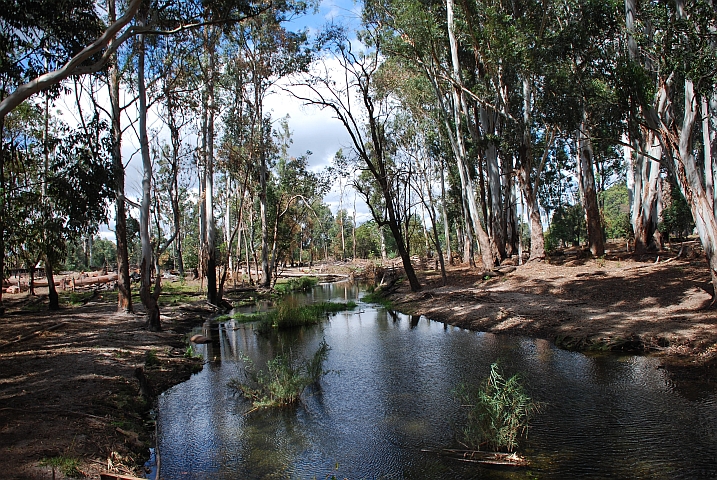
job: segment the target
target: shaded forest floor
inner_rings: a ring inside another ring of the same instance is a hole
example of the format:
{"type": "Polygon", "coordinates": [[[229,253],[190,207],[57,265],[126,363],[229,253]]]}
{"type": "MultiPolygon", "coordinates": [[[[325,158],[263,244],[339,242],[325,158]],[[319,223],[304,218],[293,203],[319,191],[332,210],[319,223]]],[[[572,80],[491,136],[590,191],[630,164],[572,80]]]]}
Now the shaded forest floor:
{"type": "MultiPolygon", "coordinates": [[[[201,360],[187,355],[187,334],[212,314],[199,293],[194,300],[161,306],[163,331],[155,333],[144,329],[144,318],[140,315],[116,314],[116,293],[79,295],[79,305],[66,305],[58,312],[47,312],[46,288],[33,298],[27,294],[5,295],[6,315],[0,319],[0,476],[4,479],[66,479],[61,465],[79,459],[75,474],[97,479],[103,471],[145,477],[141,467],[154,443],[151,410],[156,395],[187,379],[202,366],[201,360]],[[150,397],[141,395],[136,370],[141,366],[150,397]],[[53,477],[52,463],[58,464],[53,477]]],[[[135,305],[137,312],[143,307],[135,305]]]]}
{"type": "MultiPolygon", "coordinates": [[[[47,313],[47,296],[5,295],[7,314],[0,319],[0,476],[10,479],[53,479],[52,467],[45,464],[66,459],[79,459],[78,470],[94,480],[107,471],[144,477],[141,465],[153,443],[151,409],[155,395],[186,379],[202,365],[200,360],[186,356],[188,333],[212,315],[196,285],[197,295],[171,300],[160,298],[164,332],[154,333],[143,329],[143,316],[115,314],[116,294],[87,295],[77,306],[66,306],[59,312],[47,313]],[[142,397],[136,368],[142,368],[152,397],[142,397]]],[[[594,260],[577,249],[543,262],[513,267],[504,264],[494,277],[464,266],[449,267],[448,284],[443,287],[439,271],[420,271],[423,290],[412,294],[405,281],[397,283],[390,297],[396,309],[473,330],[532,336],[552,340],[562,347],[580,350],[645,352],[659,356],[667,369],[700,382],[713,380],[713,367],[717,362],[717,309],[710,307],[711,289],[707,264],[699,252],[650,254],[642,257],[612,253],[594,260]]],[[[356,274],[366,263],[344,263],[321,268],[324,273],[356,274]]],[[[65,478],[58,466],[55,478],[65,478]]],[[[297,274],[309,269],[294,269],[297,274]]]]}

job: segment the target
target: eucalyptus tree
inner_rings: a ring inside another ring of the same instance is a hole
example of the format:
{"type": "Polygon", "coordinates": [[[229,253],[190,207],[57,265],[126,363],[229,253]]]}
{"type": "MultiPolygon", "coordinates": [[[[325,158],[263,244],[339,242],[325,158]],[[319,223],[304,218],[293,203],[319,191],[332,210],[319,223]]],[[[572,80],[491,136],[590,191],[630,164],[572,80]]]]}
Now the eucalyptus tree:
{"type": "Polygon", "coordinates": [[[33,265],[43,260],[49,287],[49,309],[59,309],[59,298],[54,286],[54,267],[65,259],[68,242],[77,241],[80,237],[93,234],[101,222],[106,221],[107,201],[113,195],[111,170],[106,159],[107,147],[106,126],[98,121],[91,122],[86,129],[73,130],[57,120],[49,139],[43,129],[42,110],[28,103],[8,115],[4,139],[7,164],[3,172],[3,183],[7,189],[3,199],[5,218],[11,222],[7,224],[4,232],[8,240],[7,248],[33,265]],[[97,142],[87,142],[88,131],[97,138],[97,142]]]}
{"type": "Polygon", "coordinates": [[[277,82],[288,75],[305,70],[311,59],[311,52],[306,46],[306,31],[293,32],[286,29],[283,25],[291,16],[305,13],[311,5],[301,2],[295,3],[285,2],[276,8],[240,25],[230,36],[237,46],[235,53],[239,63],[244,69],[243,75],[246,79],[242,88],[244,97],[243,108],[247,108],[249,113],[249,128],[251,135],[248,140],[253,143],[252,148],[244,149],[257,157],[253,160],[258,166],[259,188],[258,195],[261,225],[262,251],[262,285],[268,288],[271,284],[271,267],[270,263],[271,249],[269,209],[267,193],[269,186],[268,181],[271,168],[272,145],[269,141],[271,133],[270,120],[265,111],[264,105],[266,97],[277,82]]]}
{"type": "Polygon", "coordinates": [[[653,234],[657,227],[657,208],[661,163],[663,159],[664,147],[655,128],[644,128],[645,118],[655,115],[665,115],[667,106],[667,86],[661,83],[661,79],[652,68],[654,60],[640,52],[637,39],[641,37],[646,44],[652,44],[654,37],[654,30],[648,12],[644,12],[641,20],[636,17],[636,2],[632,0],[625,0],[625,8],[626,54],[623,58],[623,76],[622,100],[629,108],[627,133],[623,136],[625,160],[628,166],[627,173],[627,181],[631,211],[630,218],[635,241],[635,253],[644,253],[649,247],[654,246],[653,234]]]}
{"type": "MultiPolygon", "coordinates": [[[[103,29],[92,0],[72,0],[60,2],[56,0],[30,0],[21,2],[5,0],[0,3],[0,138],[3,139],[6,115],[32,95],[57,83],[39,84],[33,81],[44,71],[57,68],[81,50],[84,45],[92,41],[103,29]],[[59,10],[65,11],[65,15],[57,16],[59,10]]],[[[6,229],[12,226],[5,224],[7,203],[3,203],[0,208],[0,277],[4,277],[5,246],[4,241],[6,229]]],[[[5,150],[15,148],[3,140],[0,145],[0,176],[6,180],[4,162],[12,155],[5,150]]],[[[4,312],[0,288],[0,314],[4,312]]],[[[4,186],[0,185],[3,190],[2,196],[6,197],[4,186]]]]}
{"type": "Polygon", "coordinates": [[[656,133],[664,150],[665,164],[674,176],[690,208],[710,269],[713,287],[717,297],[717,223],[714,195],[710,190],[715,185],[715,171],[712,157],[706,143],[709,136],[699,135],[699,118],[702,105],[714,96],[717,79],[717,47],[714,38],[717,28],[717,12],[712,1],[678,1],[644,5],[637,11],[636,18],[641,24],[650,26],[650,34],[636,39],[638,56],[632,67],[643,55],[650,61],[642,63],[644,75],[652,76],[658,79],[658,94],[663,103],[657,108],[652,107],[648,97],[639,98],[644,125],[656,133]],[[704,142],[701,149],[697,148],[700,142],[704,142]]]}
{"type": "Polygon", "coordinates": [[[310,93],[304,94],[294,90],[290,93],[307,104],[330,109],[342,124],[351,138],[353,154],[360,162],[360,168],[371,176],[374,189],[363,189],[359,184],[355,186],[370,208],[373,217],[379,226],[388,228],[396,242],[398,252],[412,291],[420,290],[421,286],[412,264],[402,226],[404,222],[392,167],[386,130],[386,122],[394,105],[392,99],[382,95],[375,87],[376,75],[381,63],[379,39],[373,38],[373,52],[365,54],[354,52],[345,32],[339,28],[328,28],[320,40],[324,44],[341,71],[340,80],[332,77],[326,59],[316,64],[312,72],[306,76],[302,84],[310,93]],[[381,203],[370,202],[373,191],[380,195],[381,203]]]}

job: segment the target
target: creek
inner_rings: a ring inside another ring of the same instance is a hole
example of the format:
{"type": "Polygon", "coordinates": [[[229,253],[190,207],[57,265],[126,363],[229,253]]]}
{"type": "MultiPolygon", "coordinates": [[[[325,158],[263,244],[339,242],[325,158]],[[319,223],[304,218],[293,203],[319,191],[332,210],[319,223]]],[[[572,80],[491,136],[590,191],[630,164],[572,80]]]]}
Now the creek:
{"type": "MultiPolygon", "coordinates": [[[[599,478],[691,479],[717,477],[717,393],[711,384],[676,384],[653,357],[626,355],[589,356],[559,349],[546,340],[475,332],[444,325],[422,317],[410,317],[359,301],[358,309],[333,315],[320,325],[282,333],[269,339],[255,334],[252,324],[212,323],[203,331],[215,341],[196,348],[207,359],[203,371],[160,396],[157,423],[161,479],[255,479],[276,478],[309,479],[343,478],[354,479],[548,478],[552,479],[599,478]],[[460,448],[455,439],[465,415],[451,392],[461,383],[479,384],[496,360],[506,374],[521,373],[528,394],[543,405],[519,451],[532,463],[529,467],[496,467],[460,461],[432,453],[447,448],[460,448]],[[295,355],[310,357],[324,338],[331,348],[325,368],[334,372],[322,378],[319,389],[306,390],[297,408],[251,410],[251,404],[227,386],[230,379],[244,376],[244,354],[260,366],[279,352],[289,350],[295,355]]],[[[360,298],[360,288],[346,283],[320,285],[307,295],[296,297],[301,301],[343,301],[360,298]]]]}

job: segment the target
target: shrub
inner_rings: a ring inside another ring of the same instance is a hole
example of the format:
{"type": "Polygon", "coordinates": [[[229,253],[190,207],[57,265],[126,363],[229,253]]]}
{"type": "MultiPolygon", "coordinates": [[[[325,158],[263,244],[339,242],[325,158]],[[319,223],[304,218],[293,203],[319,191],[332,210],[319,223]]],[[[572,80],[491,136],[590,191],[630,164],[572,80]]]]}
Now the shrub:
{"type": "Polygon", "coordinates": [[[689,206],[684,197],[677,186],[673,185],[670,192],[670,200],[669,205],[662,210],[661,216],[662,220],[658,226],[659,231],[668,237],[668,241],[670,238],[683,239],[687,238],[693,230],[695,226],[694,220],[689,206]]]}
{"type": "Polygon", "coordinates": [[[52,468],[54,479],[56,469],[60,471],[65,477],[74,478],[84,476],[79,469],[80,463],[78,459],[64,456],[56,456],[58,457],[45,458],[40,461],[40,466],[48,466],[52,468]]]}
{"type": "Polygon", "coordinates": [[[488,377],[477,388],[462,384],[455,390],[455,395],[467,411],[467,422],[460,434],[459,441],[466,446],[478,450],[485,448],[495,451],[506,449],[511,453],[517,448],[519,439],[527,435],[529,421],[537,412],[539,407],[525,392],[518,374],[506,380],[502,375],[497,363],[493,363],[488,377]]]}

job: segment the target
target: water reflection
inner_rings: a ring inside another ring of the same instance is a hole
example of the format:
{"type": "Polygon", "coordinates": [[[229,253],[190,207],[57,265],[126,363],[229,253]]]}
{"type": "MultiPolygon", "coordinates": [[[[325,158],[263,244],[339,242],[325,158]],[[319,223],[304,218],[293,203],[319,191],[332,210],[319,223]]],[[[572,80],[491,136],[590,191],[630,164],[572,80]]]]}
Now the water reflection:
{"type": "MultiPolygon", "coordinates": [[[[206,330],[216,340],[200,349],[211,361],[202,371],[160,398],[158,437],[162,479],[306,478],[469,478],[698,478],[717,476],[716,434],[717,404],[714,392],[705,388],[695,401],[680,395],[654,360],[645,357],[587,356],[555,349],[548,341],[471,332],[430,321],[424,317],[409,317],[361,303],[356,312],[339,313],[321,326],[268,339],[257,336],[250,325],[238,325],[231,321],[206,330]],[[531,396],[544,403],[543,413],[536,418],[524,451],[534,464],[528,469],[494,469],[443,458],[426,450],[456,447],[454,430],[460,425],[461,411],[450,393],[462,381],[478,383],[497,359],[507,373],[522,372],[531,396]],[[243,374],[242,354],[251,358],[259,366],[282,349],[291,348],[296,355],[310,356],[324,337],[332,349],[325,368],[341,372],[324,378],[321,388],[307,393],[300,408],[246,413],[251,406],[226,387],[229,379],[243,374]]],[[[356,286],[321,286],[307,296],[313,301],[356,299],[360,295],[356,286]]]]}

